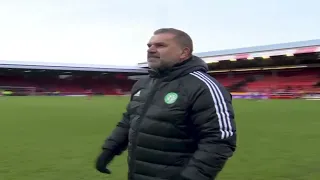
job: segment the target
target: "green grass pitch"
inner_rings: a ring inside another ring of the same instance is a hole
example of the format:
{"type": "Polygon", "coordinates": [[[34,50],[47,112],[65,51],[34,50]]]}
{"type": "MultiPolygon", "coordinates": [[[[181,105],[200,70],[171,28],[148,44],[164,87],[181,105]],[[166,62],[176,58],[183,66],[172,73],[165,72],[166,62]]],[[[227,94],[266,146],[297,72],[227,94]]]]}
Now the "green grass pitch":
{"type": "MultiPolygon", "coordinates": [[[[114,160],[110,166],[113,175],[100,174],[94,170],[94,162],[104,140],[120,118],[128,99],[127,97],[94,97],[91,101],[83,97],[0,97],[0,180],[103,180],[107,179],[118,180],[125,180],[127,176],[126,153],[114,160]]],[[[288,100],[234,100],[238,133],[238,148],[233,158],[228,163],[217,180],[320,180],[320,101],[288,100]]]]}

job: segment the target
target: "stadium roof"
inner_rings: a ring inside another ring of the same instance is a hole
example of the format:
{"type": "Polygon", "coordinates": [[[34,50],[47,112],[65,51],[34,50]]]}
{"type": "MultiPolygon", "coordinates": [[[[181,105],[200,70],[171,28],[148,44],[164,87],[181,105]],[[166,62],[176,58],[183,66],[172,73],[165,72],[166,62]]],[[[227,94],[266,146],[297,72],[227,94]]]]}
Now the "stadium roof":
{"type": "Polygon", "coordinates": [[[147,70],[136,66],[113,66],[94,64],[76,64],[64,63],[34,62],[16,61],[0,60],[0,68],[24,69],[31,69],[52,70],[56,70],[75,71],[73,70],[80,71],[91,71],[112,72],[126,72],[145,73],[146,71],[147,70]]]}
{"type": "MultiPolygon", "coordinates": [[[[201,57],[204,61],[208,63],[217,62],[224,60],[250,59],[259,57],[266,58],[272,56],[277,56],[281,55],[294,56],[294,54],[309,53],[316,52],[320,52],[320,39],[315,39],[317,40],[313,40],[294,42],[286,43],[269,45],[250,47],[233,49],[213,51],[197,53],[194,55],[201,57]]],[[[146,62],[137,64],[141,67],[145,67],[147,63],[146,62]]]]}
{"type": "Polygon", "coordinates": [[[207,52],[197,53],[197,56],[202,57],[208,57],[226,55],[233,55],[246,53],[259,52],[263,52],[277,50],[293,49],[302,47],[319,46],[320,46],[320,39],[316,39],[318,40],[314,40],[304,41],[294,42],[278,44],[269,45],[259,46],[250,47],[233,49],[226,50],[212,51],[207,52]]]}

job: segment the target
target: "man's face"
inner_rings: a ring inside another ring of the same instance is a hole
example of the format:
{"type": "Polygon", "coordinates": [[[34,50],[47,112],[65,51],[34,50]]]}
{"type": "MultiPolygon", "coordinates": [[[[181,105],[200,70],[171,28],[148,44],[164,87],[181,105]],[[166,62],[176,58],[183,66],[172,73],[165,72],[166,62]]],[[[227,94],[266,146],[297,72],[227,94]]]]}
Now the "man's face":
{"type": "Polygon", "coordinates": [[[173,34],[167,33],[160,33],[162,34],[157,34],[151,37],[151,38],[148,44],[148,62],[149,68],[154,69],[161,69],[171,67],[175,64],[179,62],[184,56],[183,49],[179,45],[174,38],[175,37],[173,34]]]}

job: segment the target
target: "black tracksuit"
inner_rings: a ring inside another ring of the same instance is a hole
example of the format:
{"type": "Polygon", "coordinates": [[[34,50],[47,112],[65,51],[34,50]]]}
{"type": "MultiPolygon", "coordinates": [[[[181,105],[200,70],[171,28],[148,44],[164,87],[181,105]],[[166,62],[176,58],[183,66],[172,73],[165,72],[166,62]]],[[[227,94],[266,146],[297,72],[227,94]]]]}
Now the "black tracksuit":
{"type": "Polygon", "coordinates": [[[133,86],[131,99],[124,114],[122,119],[112,133],[106,140],[103,149],[108,150],[114,154],[118,155],[128,148],[128,163],[129,169],[128,180],[176,180],[180,179],[199,180],[210,180],[214,179],[224,166],[228,158],[232,156],[236,148],[236,127],[234,119],[234,113],[232,105],[232,98],[229,92],[220,84],[216,80],[206,73],[208,69],[207,66],[199,57],[194,56],[188,60],[175,66],[169,70],[158,72],[154,72],[150,71],[150,77],[140,80],[133,86]]]}

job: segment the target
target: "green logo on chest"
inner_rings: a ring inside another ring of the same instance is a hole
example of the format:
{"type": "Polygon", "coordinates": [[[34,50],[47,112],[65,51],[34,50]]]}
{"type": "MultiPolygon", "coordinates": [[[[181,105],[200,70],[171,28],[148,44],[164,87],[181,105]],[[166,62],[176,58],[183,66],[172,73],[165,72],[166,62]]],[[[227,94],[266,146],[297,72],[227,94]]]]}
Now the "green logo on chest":
{"type": "Polygon", "coordinates": [[[173,92],[171,92],[167,94],[164,98],[165,103],[168,104],[173,104],[178,98],[178,94],[173,92]]]}

